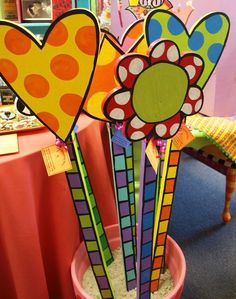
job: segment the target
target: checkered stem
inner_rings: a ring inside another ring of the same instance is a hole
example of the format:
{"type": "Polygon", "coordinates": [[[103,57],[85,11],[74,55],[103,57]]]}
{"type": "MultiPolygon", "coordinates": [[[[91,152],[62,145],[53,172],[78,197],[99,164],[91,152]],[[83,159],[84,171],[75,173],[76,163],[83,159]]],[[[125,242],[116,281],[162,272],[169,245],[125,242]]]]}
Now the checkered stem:
{"type": "Polygon", "coordinates": [[[150,285],[152,266],[152,259],[153,237],[154,222],[156,194],[158,193],[158,186],[157,175],[155,171],[151,165],[148,158],[145,153],[146,147],[146,143],[144,140],[142,143],[142,152],[140,172],[140,189],[139,198],[138,231],[137,254],[137,299],[150,299],[150,285]]]}
{"type": "Polygon", "coordinates": [[[133,225],[135,209],[134,204],[134,189],[129,188],[129,184],[133,179],[133,169],[130,169],[129,164],[132,159],[131,154],[131,150],[120,146],[116,144],[111,141],[112,131],[110,128],[110,142],[111,154],[115,192],[118,215],[119,226],[123,257],[126,286],[128,291],[136,287],[136,264],[135,266],[136,259],[135,254],[136,242],[134,242],[134,238],[132,226],[133,225]]]}
{"type": "Polygon", "coordinates": [[[107,270],[107,264],[110,264],[113,260],[108,242],[106,237],[93,193],[91,187],[85,165],[83,161],[82,155],[76,134],[72,133],[70,141],[68,145],[68,149],[73,167],[72,170],[66,172],[68,182],[82,232],[92,269],[94,273],[98,286],[102,298],[114,298],[113,292],[111,287],[107,270]]]}
{"type": "Polygon", "coordinates": [[[153,254],[152,272],[151,279],[151,292],[154,292],[158,289],[161,271],[163,264],[166,246],[166,242],[169,223],[170,218],[171,214],[173,201],[176,182],[181,151],[175,149],[171,139],[167,141],[162,177],[161,176],[161,182],[158,203],[156,214],[153,241],[154,239],[153,254]]]}

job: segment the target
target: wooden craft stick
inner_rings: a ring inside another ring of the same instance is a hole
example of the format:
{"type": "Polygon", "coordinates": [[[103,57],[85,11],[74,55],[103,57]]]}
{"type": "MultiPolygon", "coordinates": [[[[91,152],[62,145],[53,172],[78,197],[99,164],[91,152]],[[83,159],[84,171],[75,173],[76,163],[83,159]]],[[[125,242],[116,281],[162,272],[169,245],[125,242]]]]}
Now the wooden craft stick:
{"type": "Polygon", "coordinates": [[[124,268],[125,273],[126,287],[128,291],[136,287],[136,281],[135,248],[132,230],[132,221],[133,211],[131,211],[129,191],[128,166],[129,162],[126,158],[126,152],[125,148],[111,141],[111,135],[113,134],[110,130],[110,142],[113,173],[114,182],[115,190],[115,194],[117,205],[119,226],[120,230],[121,244],[123,256],[124,268]]]}
{"type": "Polygon", "coordinates": [[[142,143],[142,152],[140,172],[140,186],[139,201],[138,224],[138,231],[137,254],[137,298],[144,299],[150,298],[150,284],[152,268],[152,258],[153,236],[155,209],[155,205],[156,195],[158,192],[157,174],[151,165],[147,156],[145,153],[146,147],[146,143],[144,140],[142,143]]]}
{"type": "Polygon", "coordinates": [[[151,292],[154,292],[158,289],[161,271],[162,266],[165,253],[166,242],[167,234],[173,201],[176,182],[181,151],[175,149],[171,139],[170,138],[167,142],[164,163],[162,176],[161,181],[159,197],[157,210],[155,219],[154,234],[153,239],[154,243],[153,250],[153,254],[154,254],[152,267],[151,284],[151,292]]]}
{"type": "Polygon", "coordinates": [[[112,289],[109,280],[107,269],[107,267],[113,260],[110,248],[104,230],[90,183],[79,145],[77,134],[72,133],[69,141],[68,148],[73,168],[69,171],[66,174],[71,193],[73,199],[81,229],[90,261],[98,286],[102,298],[114,298],[112,289]]]}

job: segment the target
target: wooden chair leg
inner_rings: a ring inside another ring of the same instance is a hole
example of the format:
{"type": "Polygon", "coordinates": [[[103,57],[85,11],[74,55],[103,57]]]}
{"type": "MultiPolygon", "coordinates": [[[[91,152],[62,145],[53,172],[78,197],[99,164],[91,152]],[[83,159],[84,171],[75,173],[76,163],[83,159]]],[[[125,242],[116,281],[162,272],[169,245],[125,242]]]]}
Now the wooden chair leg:
{"type": "Polygon", "coordinates": [[[226,187],[225,202],[224,209],[222,217],[224,222],[227,223],[231,220],[230,207],[231,202],[236,185],[236,169],[230,168],[228,168],[226,175],[226,187]]]}

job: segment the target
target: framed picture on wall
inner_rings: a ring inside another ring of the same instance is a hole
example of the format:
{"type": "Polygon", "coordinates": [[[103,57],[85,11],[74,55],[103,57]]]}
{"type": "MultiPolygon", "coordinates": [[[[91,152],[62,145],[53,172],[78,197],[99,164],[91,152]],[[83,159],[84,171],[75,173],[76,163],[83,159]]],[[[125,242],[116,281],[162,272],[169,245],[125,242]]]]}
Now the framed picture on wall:
{"type": "Polygon", "coordinates": [[[74,0],[52,0],[52,16],[53,20],[54,20],[61,15],[67,11],[68,11],[75,7],[75,5],[74,0]]]}
{"type": "Polygon", "coordinates": [[[22,21],[29,22],[39,22],[43,21],[47,22],[51,20],[52,20],[52,13],[53,15],[52,6],[52,0],[20,0],[21,13],[22,21]]]}

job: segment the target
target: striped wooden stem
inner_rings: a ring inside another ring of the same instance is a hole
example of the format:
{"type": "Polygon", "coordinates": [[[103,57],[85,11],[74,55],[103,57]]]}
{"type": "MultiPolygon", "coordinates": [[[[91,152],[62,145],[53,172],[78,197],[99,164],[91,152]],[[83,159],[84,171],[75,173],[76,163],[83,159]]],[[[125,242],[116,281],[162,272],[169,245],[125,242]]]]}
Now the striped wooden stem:
{"type": "Polygon", "coordinates": [[[230,168],[228,168],[226,174],[226,185],[225,198],[225,202],[223,214],[223,220],[226,224],[227,223],[231,220],[230,207],[230,206],[234,191],[236,187],[236,169],[230,168]]]}
{"type": "Polygon", "coordinates": [[[157,183],[157,176],[155,171],[151,165],[148,158],[145,153],[146,147],[146,143],[144,140],[142,143],[142,152],[140,172],[140,186],[139,201],[138,224],[138,231],[137,254],[137,298],[144,299],[150,299],[150,285],[152,266],[152,258],[153,236],[154,222],[155,202],[158,184],[157,183]]]}
{"type": "Polygon", "coordinates": [[[66,172],[66,174],[71,193],[73,199],[85,244],[91,264],[102,298],[114,298],[113,292],[111,287],[107,270],[107,264],[110,264],[113,260],[110,248],[104,230],[96,203],[90,183],[79,145],[77,134],[72,133],[68,147],[69,152],[73,168],[69,171],[66,172]]]}
{"type": "MultiPolygon", "coordinates": [[[[126,150],[122,147],[111,141],[112,130],[110,130],[110,142],[112,163],[116,202],[117,204],[119,226],[123,257],[125,274],[126,286],[127,290],[130,290],[136,287],[136,281],[135,248],[133,236],[132,223],[133,210],[131,209],[130,200],[128,169],[129,161],[130,157],[126,158],[126,150]]],[[[131,187],[130,191],[133,189],[131,187]]],[[[135,200],[133,198],[132,202],[135,200]]]]}
{"type": "Polygon", "coordinates": [[[134,254],[135,258],[136,256],[136,212],[135,193],[135,189],[134,170],[134,165],[133,148],[133,144],[132,144],[127,148],[125,150],[125,155],[127,167],[128,188],[130,206],[131,218],[132,234],[133,238],[134,254]]]}
{"type": "Polygon", "coordinates": [[[153,254],[154,254],[152,267],[151,284],[151,292],[154,292],[158,289],[160,277],[165,251],[167,234],[169,223],[172,207],[177,176],[180,157],[180,151],[175,149],[173,144],[171,140],[168,140],[167,143],[162,176],[158,204],[157,211],[155,219],[154,234],[154,241],[153,254]]]}

